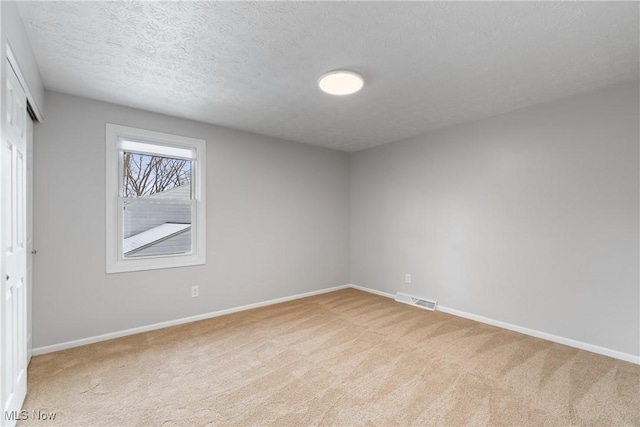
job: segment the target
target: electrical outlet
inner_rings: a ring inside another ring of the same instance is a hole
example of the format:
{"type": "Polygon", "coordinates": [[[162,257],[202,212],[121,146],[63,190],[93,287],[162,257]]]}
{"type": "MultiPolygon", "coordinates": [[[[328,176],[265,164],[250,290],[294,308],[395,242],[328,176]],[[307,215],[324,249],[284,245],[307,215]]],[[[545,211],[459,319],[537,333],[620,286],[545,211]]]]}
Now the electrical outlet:
{"type": "Polygon", "coordinates": [[[405,282],[406,284],[410,284],[411,282],[411,274],[405,274],[405,282]]]}
{"type": "Polygon", "coordinates": [[[191,296],[192,298],[199,297],[199,286],[192,286],[191,289],[191,296]]]}

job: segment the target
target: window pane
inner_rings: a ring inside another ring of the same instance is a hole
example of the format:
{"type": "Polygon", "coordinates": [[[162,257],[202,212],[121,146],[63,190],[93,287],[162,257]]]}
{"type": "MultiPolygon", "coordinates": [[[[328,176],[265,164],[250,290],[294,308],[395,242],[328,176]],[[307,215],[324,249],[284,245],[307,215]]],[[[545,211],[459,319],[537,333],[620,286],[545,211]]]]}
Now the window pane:
{"type": "Polygon", "coordinates": [[[125,197],[147,197],[181,199],[191,199],[192,164],[190,160],[156,156],[127,152],[122,152],[122,184],[121,195],[125,197]]]}
{"type": "Polygon", "coordinates": [[[123,205],[124,212],[123,219],[124,236],[123,245],[124,258],[161,255],[183,254],[192,253],[192,242],[191,223],[193,203],[189,201],[183,203],[150,201],[139,199],[134,201],[126,200],[123,205]]]}

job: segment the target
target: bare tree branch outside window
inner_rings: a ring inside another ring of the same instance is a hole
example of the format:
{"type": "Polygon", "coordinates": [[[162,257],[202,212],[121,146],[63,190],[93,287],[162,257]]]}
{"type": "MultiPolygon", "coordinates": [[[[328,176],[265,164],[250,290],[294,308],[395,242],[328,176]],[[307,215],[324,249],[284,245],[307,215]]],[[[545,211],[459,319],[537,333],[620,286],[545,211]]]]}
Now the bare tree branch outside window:
{"type": "Polygon", "coordinates": [[[191,183],[191,161],[187,160],[146,155],[127,152],[123,152],[123,197],[143,197],[155,194],[191,183]]]}

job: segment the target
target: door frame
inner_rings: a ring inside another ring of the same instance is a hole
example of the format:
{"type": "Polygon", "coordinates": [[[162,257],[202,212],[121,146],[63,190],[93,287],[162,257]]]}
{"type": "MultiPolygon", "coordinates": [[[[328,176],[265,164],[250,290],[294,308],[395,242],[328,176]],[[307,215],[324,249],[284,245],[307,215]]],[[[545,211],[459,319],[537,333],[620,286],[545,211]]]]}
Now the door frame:
{"type": "MultiPolygon", "coordinates": [[[[30,89],[24,74],[15,55],[10,43],[7,39],[6,46],[6,58],[14,72],[25,93],[28,104],[35,118],[31,117],[27,117],[27,178],[27,194],[25,194],[27,201],[27,208],[26,212],[27,218],[27,241],[31,241],[31,247],[27,247],[27,280],[28,304],[27,321],[28,327],[27,334],[28,350],[27,348],[28,362],[30,362],[32,355],[33,342],[32,325],[32,301],[33,279],[33,261],[35,252],[33,238],[33,158],[34,136],[34,126],[36,122],[43,122],[42,110],[36,101],[30,89]]],[[[0,271],[4,272],[4,254],[0,254],[0,271]]],[[[0,97],[4,95],[4,84],[0,89],[0,97]]],[[[0,246],[5,242],[0,236],[0,246]]],[[[2,76],[3,81],[7,76],[2,76]]],[[[4,280],[4,274],[0,279],[4,280]]],[[[7,68],[6,72],[11,72],[7,68]]]]}
{"type": "MultiPolygon", "coordinates": [[[[0,114],[5,115],[1,120],[5,120],[7,110],[5,95],[8,73],[14,73],[25,94],[27,104],[36,119],[33,119],[28,112],[24,119],[27,130],[26,134],[27,142],[24,162],[28,162],[33,159],[33,153],[27,151],[33,148],[33,122],[43,120],[42,111],[32,94],[24,74],[12,49],[9,41],[2,37],[1,52],[6,55],[0,55],[1,64],[0,69],[0,114]]],[[[26,343],[27,348],[23,349],[27,356],[27,367],[31,357],[32,337],[31,329],[32,321],[31,303],[32,275],[28,268],[25,286],[27,293],[27,320],[26,343]]],[[[0,289],[4,289],[6,285],[6,254],[4,250],[0,250],[0,289]]],[[[32,187],[28,187],[29,182],[25,182],[25,192],[24,196],[28,201],[33,195],[32,187]]],[[[32,248],[27,247],[27,268],[32,262],[32,248]]],[[[33,165],[24,165],[28,175],[32,174],[28,179],[32,182],[33,165]]],[[[0,365],[4,370],[4,356],[5,348],[0,348],[0,365]]],[[[11,426],[14,422],[5,420],[5,413],[0,413],[0,425],[4,425],[7,421],[11,426]]],[[[5,248],[5,237],[0,232],[0,248],[5,248]]],[[[0,215],[4,215],[4,206],[5,200],[0,199],[0,215]]],[[[27,227],[32,216],[32,212],[25,211],[27,227]]],[[[0,142],[5,140],[4,129],[0,129],[0,142]]],[[[0,168],[3,168],[3,150],[0,150],[0,168]]],[[[32,210],[33,204],[27,202],[27,208],[32,210]]],[[[3,309],[0,305],[0,316],[4,316],[3,309]]],[[[0,384],[0,397],[4,394],[0,384]]],[[[25,240],[34,237],[25,235],[25,240]]],[[[4,174],[0,169],[0,176],[4,174]]]]}
{"type": "Polygon", "coordinates": [[[7,59],[11,65],[23,89],[24,89],[27,100],[36,118],[36,122],[43,122],[43,116],[39,105],[36,103],[23,72],[22,71],[19,65],[19,63],[12,49],[9,41],[7,41],[6,52],[7,59]]]}

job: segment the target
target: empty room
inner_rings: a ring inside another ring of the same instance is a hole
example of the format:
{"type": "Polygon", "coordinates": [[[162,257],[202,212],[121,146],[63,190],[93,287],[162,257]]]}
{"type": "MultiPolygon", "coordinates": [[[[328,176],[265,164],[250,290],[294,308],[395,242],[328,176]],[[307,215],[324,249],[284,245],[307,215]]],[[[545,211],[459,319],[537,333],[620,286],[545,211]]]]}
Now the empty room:
{"type": "Polygon", "coordinates": [[[0,248],[0,396],[3,426],[640,426],[640,2],[419,2],[7,1],[0,1],[0,138],[0,248]]]}

